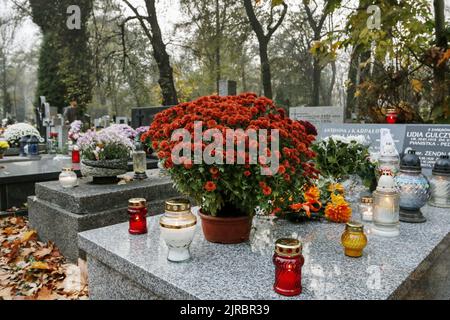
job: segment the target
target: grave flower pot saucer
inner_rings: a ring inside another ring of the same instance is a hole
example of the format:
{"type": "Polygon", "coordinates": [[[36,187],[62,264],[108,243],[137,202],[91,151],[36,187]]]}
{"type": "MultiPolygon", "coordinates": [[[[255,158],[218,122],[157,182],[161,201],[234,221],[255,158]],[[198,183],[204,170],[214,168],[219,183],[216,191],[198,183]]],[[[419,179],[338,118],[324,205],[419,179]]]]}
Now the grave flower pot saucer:
{"type": "Polygon", "coordinates": [[[127,173],[128,165],[127,166],[128,159],[101,160],[95,161],[83,159],[81,162],[80,168],[81,172],[84,177],[93,177],[93,184],[104,184],[117,183],[118,179],[117,176],[127,173]]]}
{"type": "Polygon", "coordinates": [[[224,244],[236,244],[248,241],[252,224],[252,217],[248,216],[232,217],[214,217],[210,215],[203,214],[201,209],[199,213],[202,221],[202,227],[205,239],[210,242],[224,244]]]}

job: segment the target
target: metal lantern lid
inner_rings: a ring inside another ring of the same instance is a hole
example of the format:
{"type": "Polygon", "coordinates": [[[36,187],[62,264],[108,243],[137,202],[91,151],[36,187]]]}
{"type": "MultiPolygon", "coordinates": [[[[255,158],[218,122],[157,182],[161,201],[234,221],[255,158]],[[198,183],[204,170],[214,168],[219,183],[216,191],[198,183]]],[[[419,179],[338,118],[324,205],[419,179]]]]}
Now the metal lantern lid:
{"type": "Polygon", "coordinates": [[[135,151],[143,151],[143,145],[141,141],[137,139],[136,139],[134,143],[135,151]]]}
{"type": "Polygon", "coordinates": [[[346,230],[352,232],[356,232],[360,233],[364,232],[364,226],[362,223],[354,221],[349,221],[351,222],[346,223],[346,230]]]}
{"type": "Polygon", "coordinates": [[[403,156],[403,157],[400,164],[400,170],[416,171],[420,172],[421,170],[421,163],[420,158],[416,155],[416,151],[411,149],[412,150],[409,150],[407,154],[403,156]]]}
{"type": "Polygon", "coordinates": [[[360,203],[367,204],[372,204],[373,202],[373,197],[371,196],[364,196],[362,197],[361,197],[360,201],[362,202],[360,203]]]}
{"type": "Polygon", "coordinates": [[[172,199],[165,202],[165,211],[171,213],[184,213],[189,212],[190,214],[191,206],[190,202],[188,199],[182,198],[175,198],[177,199],[172,199]]]}
{"type": "Polygon", "coordinates": [[[433,174],[437,174],[450,175],[450,159],[449,155],[443,155],[437,160],[432,171],[433,174]]]}
{"type": "Polygon", "coordinates": [[[147,206],[147,202],[146,199],[142,198],[133,198],[128,201],[128,207],[131,208],[137,208],[135,209],[141,208],[145,208],[147,206]]]}
{"type": "Polygon", "coordinates": [[[283,238],[278,240],[277,239],[275,246],[275,251],[279,256],[286,257],[295,257],[301,255],[302,251],[302,243],[297,239],[283,238]]]}

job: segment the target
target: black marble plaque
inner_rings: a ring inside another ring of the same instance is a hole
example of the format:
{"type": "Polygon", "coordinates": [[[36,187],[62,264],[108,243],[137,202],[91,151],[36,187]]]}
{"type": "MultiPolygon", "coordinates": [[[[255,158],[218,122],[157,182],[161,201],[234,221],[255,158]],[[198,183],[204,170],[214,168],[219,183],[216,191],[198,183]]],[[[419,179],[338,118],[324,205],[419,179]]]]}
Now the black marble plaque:
{"type": "Polygon", "coordinates": [[[403,151],[406,152],[410,149],[416,150],[416,154],[420,157],[423,168],[432,168],[436,160],[442,155],[446,155],[450,154],[450,125],[407,125],[403,151]]]}

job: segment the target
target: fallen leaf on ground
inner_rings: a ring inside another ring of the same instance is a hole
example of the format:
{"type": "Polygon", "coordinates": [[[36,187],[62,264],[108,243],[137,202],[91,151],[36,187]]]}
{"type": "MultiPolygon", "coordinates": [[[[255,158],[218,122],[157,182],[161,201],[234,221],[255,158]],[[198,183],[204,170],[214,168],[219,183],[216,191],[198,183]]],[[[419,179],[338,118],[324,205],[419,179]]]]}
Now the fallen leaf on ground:
{"type": "Polygon", "coordinates": [[[49,270],[51,269],[49,265],[45,262],[38,261],[34,262],[33,262],[30,267],[32,269],[49,270]]]}
{"type": "Polygon", "coordinates": [[[53,247],[48,247],[50,248],[43,248],[35,252],[33,255],[36,259],[40,260],[44,258],[46,256],[52,253],[53,249],[53,247]]]}
{"type": "Polygon", "coordinates": [[[32,230],[27,232],[22,236],[21,241],[23,243],[25,243],[32,239],[35,239],[37,235],[36,232],[37,231],[32,230]]]}

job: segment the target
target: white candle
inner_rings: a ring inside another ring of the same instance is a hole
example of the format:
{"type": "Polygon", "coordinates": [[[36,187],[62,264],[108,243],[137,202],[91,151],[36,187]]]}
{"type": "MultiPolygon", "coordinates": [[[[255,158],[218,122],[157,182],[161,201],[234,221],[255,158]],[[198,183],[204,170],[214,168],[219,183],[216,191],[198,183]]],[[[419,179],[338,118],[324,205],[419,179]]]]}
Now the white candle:
{"type": "Polygon", "coordinates": [[[69,176],[64,176],[66,177],[61,177],[59,180],[63,188],[72,188],[76,186],[77,182],[77,177],[69,176]]]}

